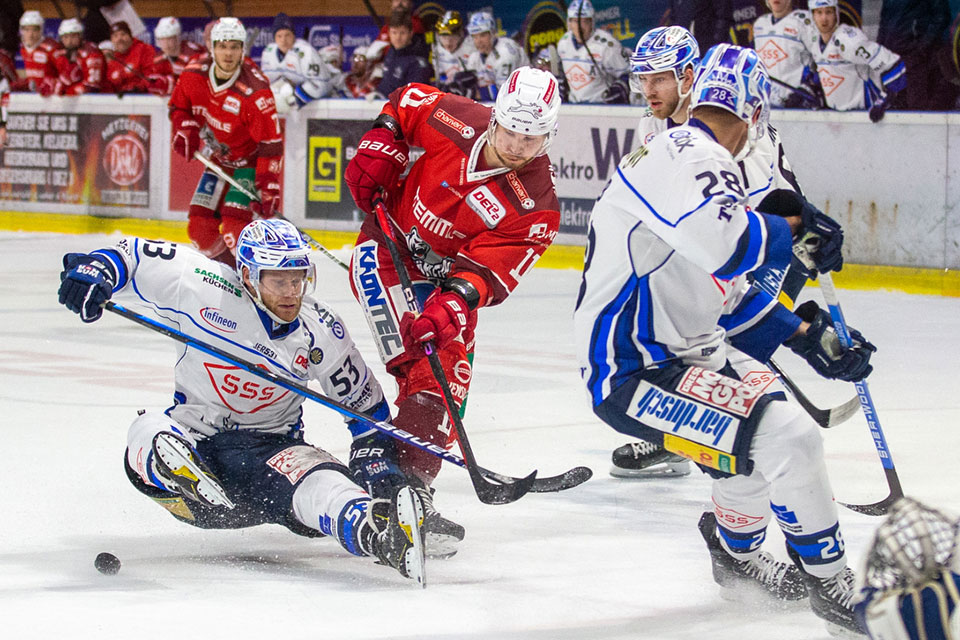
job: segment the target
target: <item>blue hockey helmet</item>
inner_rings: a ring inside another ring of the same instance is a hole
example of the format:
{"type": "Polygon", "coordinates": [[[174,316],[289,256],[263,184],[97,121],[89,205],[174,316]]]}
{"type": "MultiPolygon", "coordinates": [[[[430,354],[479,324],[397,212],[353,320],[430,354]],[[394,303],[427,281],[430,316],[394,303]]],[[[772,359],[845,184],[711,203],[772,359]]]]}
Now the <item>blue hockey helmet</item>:
{"type": "Polygon", "coordinates": [[[746,154],[738,154],[738,158],[746,157],[764,130],[769,116],[770,84],[768,73],[764,64],[755,50],[728,44],[718,44],[708,50],[696,71],[690,106],[691,111],[699,106],[713,106],[734,114],[751,128],[751,137],[745,148],[746,154]]]}
{"type": "Polygon", "coordinates": [[[315,286],[316,280],[315,267],[310,260],[310,248],[294,225],[286,220],[273,218],[256,220],[247,225],[241,232],[236,245],[236,268],[242,283],[244,267],[248,270],[249,281],[254,290],[254,302],[276,321],[283,322],[263,306],[260,293],[260,282],[261,272],[265,270],[306,270],[302,295],[310,293],[315,286]]]}
{"type": "Polygon", "coordinates": [[[471,15],[467,27],[467,32],[471,35],[475,35],[487,32],[496,34],[496,26],[494,18],[492,14],[487,12],[478,12],[471,15]]]}
{"type": "Polygon", "coordinates": [[[634,52],[631,57],[631,70],[630,81],[631,89],[637,93],[643,93],[639,76],[673,70],[676,79],[681,102],[691,92],[681,93],[680,87],[685,69],[689,67],[695,69],[700,61],[700,53],[697,41],[687,29],[679,26],[656,27],[647,32],[639,39],[634,52]]]}

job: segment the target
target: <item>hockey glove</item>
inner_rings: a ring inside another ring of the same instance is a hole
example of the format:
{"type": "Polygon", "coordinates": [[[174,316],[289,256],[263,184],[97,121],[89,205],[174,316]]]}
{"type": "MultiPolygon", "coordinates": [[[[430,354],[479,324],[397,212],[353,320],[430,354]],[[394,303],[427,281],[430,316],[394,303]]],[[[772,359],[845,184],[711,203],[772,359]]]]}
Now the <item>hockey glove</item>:
{"type": "Polygon", "coordinates": [[[856,382],[866,378],[872,371],[872,367],[869,363],[872,353],[876,351],[876,347],[864,338],[860,332],[848,326],[853,346],[848,349],[841,346],[839,339],[833,328],[830,315],[813,301],[808,301],[797,307],[795,314],[810,324],[805,334],[791,338],[783,344],[808,362],[812,368],[825,378],[856,382]]]}
{"type": "Polygon", "coordinates": [[[455,94],[473,99],[477,93],[478,81],[477,74],[473,71],[460,71],[455,74],[452,81],[448,84],[448,91],[455,94]]]}
{"type": "Polygon", "coordinates": [[[355,482],[367,491],[372,498],[379,499],[389,498],[397,487],[408,484],[408,480],[398,466],[395,439],[379,431],[371,434],[354,438],[350,448],[349,468],[355,482]]]}
{"type": "Polygon", "coordinates": [[[407,165],[410,149],[404,140],[395,140],[393,133],[386,128],[375,128],[366,133],[361,139],[355,155],[346,168],[344,178],[358,207],[367,214],[373,211],[373,202],[378,196],[381,189],[385,189],[388,193],[396,188],[400,176],[407,165]]]}
{"type": "Polygon", "coordinates": [[[175,127],[172,142],[172,147],[174,151],[189,160],[192,159],[194,153],[201,148],[200,127],[199,122],[189,119],[184,119],[175,127]]]}
{"type": "Polygon", "coordinates": [[[626,85],[619,81],[616,81],[604,91],[601,97],[604,104],[627,104],[629,101],[629,91],[626,85]]]}
{"type": "Polygon", "coordinates": [[[112,268],[98,257],[79,253],[67,253],[63,259],[63,270],[61,274],[61,285],[59,291],[59,302],[72,311],[79,314],[83,322],[90,323],[100,318],[103,310],[101,305],[111,297],[116,278],[112,268]]]}
{"type": "Polygon", "coordinates": [[[405,313],[400,322],[400,331],[406,350],[414,352],[421,349],[424,342],[433,342],[436,349],[441,349],[461,335],[468,321],[470,312],[467,302],[456,292],[437,289],[427,298],[421,315],[415,317],[410,313],[405,313]]]}
{"type": "Polygon", "coordinates": [[[280,196],[280,179],[279,175],[281,160],[277,158],[259,158],[257,164],[255,182],[260,198],[259,202],[255,201],[251,202],[251,208],[254,214],[262,218],[271,218],[279,212],[280,196]]]}
{"type": "Polygon", "coordinates": [[[871,122],[876,123],[882,120],[889,105],[891,96],[888,96],[873,104],[870,108],[868,114],[871,122]]]}
{"type": "Polygon", "coordinates": [[[819,272],[838,271],[842,268],[843,260],[842,254],[843,232],[839,224],[814,206],[799,194],[789,189],[777,189],[768,193],[757,206],[757,210],[763,213],[786,217],[800,217],[802,227],[795,236],[794,253],[810,271],[815,269],[819,272]]]}

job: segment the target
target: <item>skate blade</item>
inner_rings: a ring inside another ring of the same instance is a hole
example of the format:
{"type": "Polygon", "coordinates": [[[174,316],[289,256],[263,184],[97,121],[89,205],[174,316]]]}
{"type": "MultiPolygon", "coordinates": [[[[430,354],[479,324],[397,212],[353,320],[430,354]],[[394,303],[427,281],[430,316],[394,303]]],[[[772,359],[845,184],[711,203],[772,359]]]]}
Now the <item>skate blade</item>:
{"type": "Polygon", "coordinates": [[[609,472],[611,476],[626,479],[662,479],[684,477],[691,474],[691,463],[684,461],[682,462],[675,462],[663,463],[642,469],[626,469],[613,465],[609,472]]]}
{"type": "Polygon", "coordinates": [[[720,598],[727,602],[773,611],[803,610],[809,607],[807,597],[794,600],[786,600],[778,598],[758,584],[745,583],[734,586],[720,586],[720,598]]]}
{"type": "Polygon", "coordinates": [[[455,555],[458,551],[458,544],[461,540],[454,536],[440,533],[425,532],[425,554],[427,558],[434,559],[446,559],[455,555]]]}
{"type": "Polygon", "coordinates": [[[187,478],[196,483],[195,491],[202,502],[211,506],[222,506],[233,509],[235,505],[227,496],[220,484],[210,479],[196,463],[191,450],[179,439],[162,434],[156,441],[155,446],[156,452],[162,462],[173,475],[187,478]]]}
{"type": "Polygon", "coordinates": [[[836,623],[824,621],[828,633],[833,637],[845,639],[858,639],[862,640],[865,636],[865,634],[850,630],[836,623]]]}
{"type": "Polygon", "coordinates": [[[396,503],[397,507],[397,521],[413,545],[405,552],[404,565],[406,575],[416,581],[422,588],[426,588],[427,584],[425,568],[425,547],[422,527],[424,516],[422,504],[411,488],[405,486],[398,494],[396,503]]]}

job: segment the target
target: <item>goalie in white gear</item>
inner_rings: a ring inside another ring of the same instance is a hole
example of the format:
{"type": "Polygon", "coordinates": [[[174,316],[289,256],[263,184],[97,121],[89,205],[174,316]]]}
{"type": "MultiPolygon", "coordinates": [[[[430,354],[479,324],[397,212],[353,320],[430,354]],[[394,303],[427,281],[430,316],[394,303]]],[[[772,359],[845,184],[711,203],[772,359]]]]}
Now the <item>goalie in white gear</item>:
{"type": "Polygon", "coordinates": [[[822,102],[822,89],[819,85],[819,80],[813,68],[813,59],[806,46],[811,39],[810,34],[817,32],[810,11],[799,9],[793,10],[793,0],[765,0],[771,12],[760,16],[755,21],[753,27],[754,47],[767,67],[771,81],[771,102],[774,107],[788,107],[820,108],[825,106],[822,102]]]}
{"type": "Polygon", "coordinates": [[[713,511],[703,514],[700,528],[711,555],[714,578],[724,589],[759,588],[781,601],[810,597],[814,613],[834,623],[856,630],[850,601],[853,589],[817,424],[771,380],[767,386],[755,386],[750,374],[781,344],[788,345],[822,375],[851,380],[866,377],[873,348],[858,332],[852,349],[834,353],[839,358],[826,366],[822,349],[840,347],[835,335],[825,331],[830,316],[815,307],[802,317],[789,311],[770,294],[750,285],[745,275],[766,264],[785,269],[792,257],[792,237],[812,232],[822,239],[814,258],[824,271],[840,268],[842,236],[839,226],[795,193],[783,191],[779,206],[757,212],[746,204],[747,193],[735,157],[747,157],[764,131],[769,109],[769,85],[765,69],[755,51],[723,44],[710,49],[696,70],[688,123],[668,130],[622,159],[592,211],[582,284],[574,312],[577,354],[591,406],[599,418],[618,431],[652,441],[693,460],[713,478],[713,511]],[[760,549],[770,520],[775,515],[796,564],[778,562],[760,549]]]}
{"type": "MultiPolygon", "coordinates": [[[[689,31],[679,26],[654,28],[640,37],[631,60],[631,90],[643,94],[649,105],[639,123],[638,138],[641,146],[650,143],[656,135],[687,122],[695,70],[701,59],[697,42],[689,31]]],[[[752,152],[738,164],[738,173],[747,190],[747,203],[756,208],[771,191],[785,189],[803,194],[788,161],[777,132],[772,126],[768,125],[762,131],[752,152]]],[[[612,454],[611,476],[627,478],[683,477],[690,473],[690,462],[652,442],[635,442],[618,447],[612,454]]],[[[788,299],[791,303],[807,279],[808,273],[798,260],[789,270],[757,269],[758,283],[776,298],[782,288],[786,289],[788,299]]],[[[774,376],[763,366],[764,375],[774,376]]],[[[755,375],[759,380],[763,375],[759,369],[755,375]]]]}
{"type": "MultiPolygon", "coordinates": [[[[375,501],[354,481],[350,470],[331,454],[304,441],[302,414],[303,396],[221,360],[194,346],[180,345],[174,373],[174,404],[165,411],[141,411],[128,430],[125,474],[138,491],[156,501],[180,521],[200,528],[241,528],[272,522],[306,537],[333,536],[352,555],[373,556],[411,578],[423,579],[422,504],[409,486],[399,485],[392,495],[392,503],[375,501]]],[[[237,242],[237,269],[212,261],[188,246],[131,237],[89,254],[66,254],[59,301],[87,322],[98,320],[108,299],[118,300],[194,339],[212,345],[292,383],[316,382],[325,394],[375,420],[389,420],[389,409],[378,383],[343,326],[342,320],[328,305],[309,296],[317,280],[308,247],[293,224],[281,219],[260,219],[245,226],[237,242]]],[[[347,425],[358,434],[372,427],[353,419],[347,425]]]]}
{"type": "Polygon", "coordinates": [[[573,0],[567,7],[567,30],[556,45],[568,86],[568,98],[570,103],[592,103],[625,104],[629,101],[628,81],[630,50],[622,46],[619,41],[606,31],[595,28],[594,21],[595,12],[590,0],[573,0]]]}
{"type": "Polygon", "coordinates": [[[261,60],[261,69],[270,81],[279,113],[300,107],[311,101],[332,95],[338,78],[332,72],[330,66],[308,42],[295,36],[293,21],[283,13],[276,15],[273,25],[274,42],[264,48],[261,60]]]}
{"type": "Polygon", "coordinates": [[[817,28],[807,34],[805,43],[815,61],[828,108],[842,111],[872,109],[879,105],[879,109],[870,115],[872,120],[875,112],[881,117],[890,96],[902,90],[906,85],[905,67],[899,56],[881,45],[871,40],[858,28],[839,23],[839,10],[837,0],[810,0],[808,4],[817,28]]]}
{"type": "Polygon", "coordinates": [[[476,89],[462,94],[482,101],[495,101],[499,89],[515,69],[529,65],[529,59],[523,48],[512,39],[498,37],[496,25],[493,15],[485,11],[472,14],[467,25],[467,32],[471,37],[476,49],[467,59],[466,70],[476,75],[476,89]]]}

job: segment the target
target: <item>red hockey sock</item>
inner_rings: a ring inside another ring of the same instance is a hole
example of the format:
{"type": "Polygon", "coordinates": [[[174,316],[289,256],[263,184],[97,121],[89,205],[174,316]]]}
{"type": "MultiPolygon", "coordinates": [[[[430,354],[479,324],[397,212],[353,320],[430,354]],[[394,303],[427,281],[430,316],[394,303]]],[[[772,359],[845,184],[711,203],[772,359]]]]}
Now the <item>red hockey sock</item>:
{"type": "MultiPolygon", "coordinates": [[[[434,394],[419,392],[401,401],[398,405],[398,412],[393,421],[394,425],[432,444],[443,447],[447,444],[448,433],[452,427],[447,416],[442,400],[434,394]]],[[[401,443],[398,447],[399,457],[399,464],[404,473],[413,474],[419,477],[429,486],[435,478],[441,468],[441,459],[415,447],[401,443]]]]}

